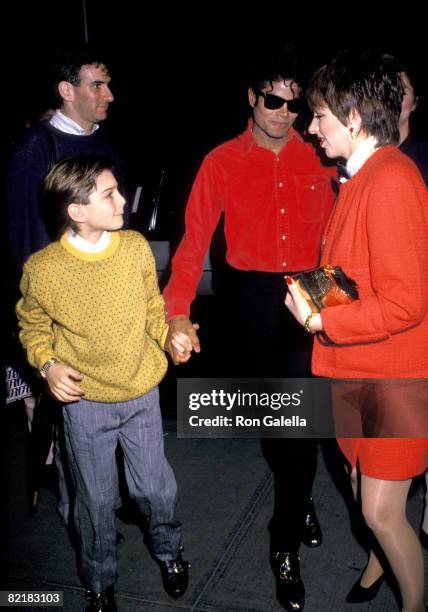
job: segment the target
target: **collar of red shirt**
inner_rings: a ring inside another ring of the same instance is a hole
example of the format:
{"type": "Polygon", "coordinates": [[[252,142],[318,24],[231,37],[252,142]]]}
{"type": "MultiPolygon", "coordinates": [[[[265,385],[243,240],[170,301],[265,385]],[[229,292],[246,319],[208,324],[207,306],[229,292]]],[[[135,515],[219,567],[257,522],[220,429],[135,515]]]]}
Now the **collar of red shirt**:
{"type": "MultiPolygon", "coordinates": [[[[239,137],[244,153],[248,153],[255,146],[259,146],[257,141],[252,132],[254,123],[253,119],[249,119],[247,128],[239,137]]],[[[301,142],[303,142],[303,138],[301,136],[297,131],[292,128],[290,128],[288,132],[288,136],[287,143],[295,138],[301,142]]]]}

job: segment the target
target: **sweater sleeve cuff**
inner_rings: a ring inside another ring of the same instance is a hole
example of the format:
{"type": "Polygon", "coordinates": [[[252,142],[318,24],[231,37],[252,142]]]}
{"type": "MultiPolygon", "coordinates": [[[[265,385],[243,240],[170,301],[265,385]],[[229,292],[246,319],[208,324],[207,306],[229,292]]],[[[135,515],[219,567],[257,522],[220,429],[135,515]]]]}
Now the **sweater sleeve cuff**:
{"type": "Polygon", "coordinates": [[[354,330],[355,322],[352,326],[352,321],[343,311],[348,306],[336,306],[321,310],[321,316],[322,324],[325,335],[335,344],[341,345],[356,344],[361,344],[385,340],[389,337],[389,333],[384,330],[354,330]]]}
{"type": "Polygon", "coordinates": [[[55,354],[54,354],[52,350],[42,350],[36,354],[35,357],[35,367],[39,370],[44,366],[46,362],[53,358],[57,358],[55,354]]]}
{"type": "Polygon", "coordinates": [[[160,338],[159,343],[160,347],[164,350],[165,350],[165,344],[167,336],[169,330],[169,326],[166,326],[160,338]]]}

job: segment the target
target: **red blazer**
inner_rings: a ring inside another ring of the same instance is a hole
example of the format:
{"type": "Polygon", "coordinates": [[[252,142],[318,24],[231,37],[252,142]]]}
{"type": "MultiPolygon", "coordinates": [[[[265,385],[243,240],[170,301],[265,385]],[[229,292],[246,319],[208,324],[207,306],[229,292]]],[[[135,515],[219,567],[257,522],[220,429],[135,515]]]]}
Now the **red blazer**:
{"type": "Polygon", "coordinates": [[[349,305],[327,308],[322,311],[322,322],[326,334],[333,344],[326,346],[322,344],[322,338],[316,338],[313,356],[313,372],[318,375],[332,377],[428,377],[428,192],[413,162],[393,146],[386,146],[372,155],[357,174],[341,186],[337,202],[327,227],[323,241],[321,263],[341,266],[346,273],[358,283],[359,299],[349,305]]]}

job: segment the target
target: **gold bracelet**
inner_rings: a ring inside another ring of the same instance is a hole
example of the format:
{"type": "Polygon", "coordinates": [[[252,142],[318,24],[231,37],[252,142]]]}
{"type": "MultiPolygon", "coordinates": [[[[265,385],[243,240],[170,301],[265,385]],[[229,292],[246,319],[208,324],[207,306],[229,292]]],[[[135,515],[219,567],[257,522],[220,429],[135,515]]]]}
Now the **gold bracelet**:
{"type": "Polygon", "coordinates": [[[313,334],[316,332],[314,331],[312,331],[310,327],[310,323],[312,319],[317,313],[315,312],[311,312],[307,317],[304,324],[304,329],[305,327],[306,332],[313,334]]]}

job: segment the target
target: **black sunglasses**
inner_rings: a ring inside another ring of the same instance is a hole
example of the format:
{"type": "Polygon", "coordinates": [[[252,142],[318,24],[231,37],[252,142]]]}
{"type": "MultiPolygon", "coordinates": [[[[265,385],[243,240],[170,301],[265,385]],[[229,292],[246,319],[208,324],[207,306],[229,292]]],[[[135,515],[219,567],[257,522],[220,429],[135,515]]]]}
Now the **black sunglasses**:
{"type": "Polygon", "coordinates": [[[302,111],[304,107],[304,98],[296,98],[288,100],[276,95],[258,90],[256,93],[262,96],[264,100],[264,105],[266,109],[271,110],[277,110],[283,107],[286,102],[288,110],[292,113],[298,113],[302,111]]]}

